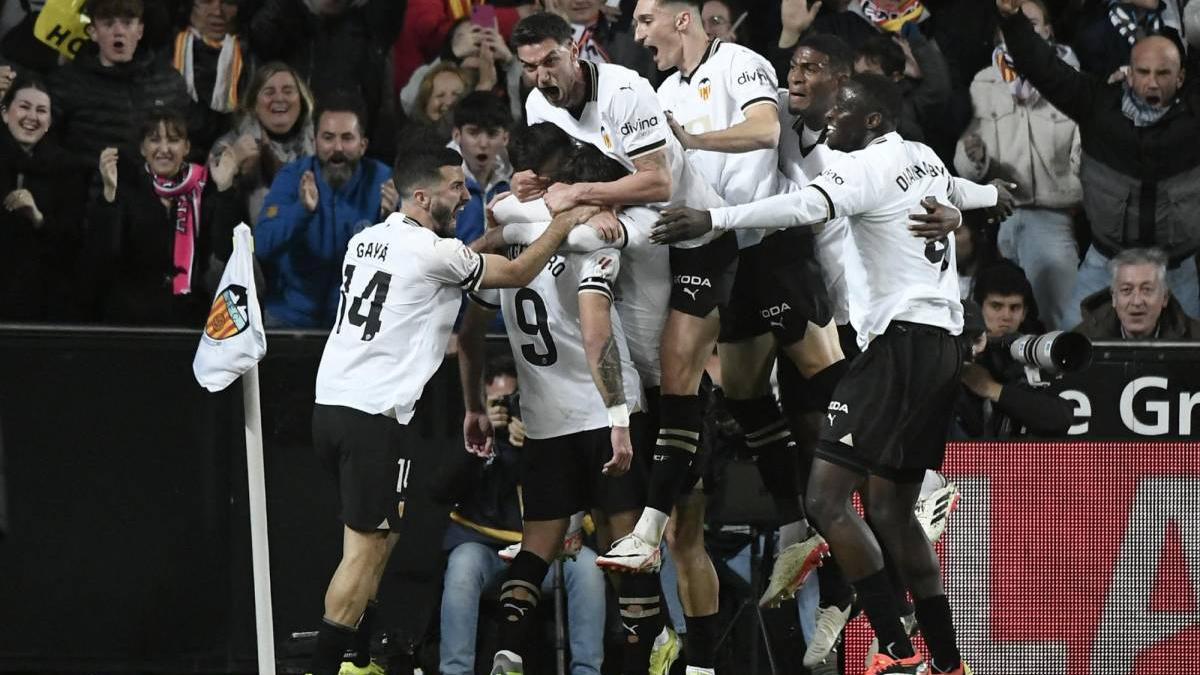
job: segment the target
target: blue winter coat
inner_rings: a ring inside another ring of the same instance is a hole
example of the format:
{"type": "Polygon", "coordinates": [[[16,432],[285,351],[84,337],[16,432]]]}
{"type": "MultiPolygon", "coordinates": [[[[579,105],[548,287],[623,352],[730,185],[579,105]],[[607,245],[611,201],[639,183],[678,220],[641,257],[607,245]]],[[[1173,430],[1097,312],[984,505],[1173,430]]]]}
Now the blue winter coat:
{"type": "Polygon", "coordinates": [[[286,165],[277,175],[267,195],[254,232],[255,253],[263,268],[267,283],[264,310],[271,324],[305,328],[331,328],[339,302],[341,266],[348,243],[354,234],[380,221],[381,185],[390,178],[390,168],[377,161],[364,158],[348,183],[335,192],[324,178],[316,157],[308,156],[286,165]],[[303,173],[314,171],[319,192],[318,209],[310,213],[300,200],[299,187],[303,173]]]}

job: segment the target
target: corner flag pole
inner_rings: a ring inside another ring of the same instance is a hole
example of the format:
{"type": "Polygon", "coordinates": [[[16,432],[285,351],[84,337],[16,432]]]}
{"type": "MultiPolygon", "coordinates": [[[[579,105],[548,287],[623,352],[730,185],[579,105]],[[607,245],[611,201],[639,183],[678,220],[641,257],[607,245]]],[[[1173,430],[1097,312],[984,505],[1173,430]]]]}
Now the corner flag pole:
{"type": "Polygon", "coordinates": [[[242,376],[247,460],[248,492],[248,501],[250,517],[258,663],[258,672],[262,675],[275,675],[276,671],[270,574],[270,560],[268,538],[265,479],[258,369],[257,363],[242,376]]]}

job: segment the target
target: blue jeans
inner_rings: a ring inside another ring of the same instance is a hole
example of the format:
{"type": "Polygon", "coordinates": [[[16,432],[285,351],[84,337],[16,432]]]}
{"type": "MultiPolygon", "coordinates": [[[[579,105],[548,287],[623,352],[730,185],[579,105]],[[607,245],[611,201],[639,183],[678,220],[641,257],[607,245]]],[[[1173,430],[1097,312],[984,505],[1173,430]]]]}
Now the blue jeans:
{"type": "MultiPolygon", "coordinates": [[[[494,548],[480,543],[468,542],[455,547],[450,554],[445,573],[440,622],[441,636],[439,669],[442,675],[470,675],[474,673],[479,603],[482,592],[506,567],[494,548]]],[[[595,564],[596,553],[585,546],[575,561],[567,561],[564,566],[571,656],[570,675],[599,675],[602,666],[606,594],[603,574],[595,564]]],[[[553,587],[555,571],[553,565],[543,584],[542,602],[553,602],[553,587]]]]}
{"type": "MultiPolygon", "coordinates": [[[[1193,317],[1200,316],[1200,281],[1197,276],[1196,260],[1191,257],[1174,269],[1168,269],[1166,281],[1172,293],[1182,306],[1186,314],[1193,317]]],[[[1080,269],[1075,292],[1075,303],[1076,309],[1082,300],[1093,293],[1110,287],[1112,278],[1107,266],[1110,259],[1102,254],[1093,247],[1089,248],[1080,269]]]]}
{"type": "Polygon", "coordinates": [[[1048,330],[1069,330],[1080,322],[1079,302],[1074,297],[1079,256],[1077,245],[1074,239],[1072,217],[1066,212],[1058,209],[1018,208],[1001,224],[998,236],[998,247],[1001,254],[1022,267],[1031,283],[1041,319],[1048,330]]]}

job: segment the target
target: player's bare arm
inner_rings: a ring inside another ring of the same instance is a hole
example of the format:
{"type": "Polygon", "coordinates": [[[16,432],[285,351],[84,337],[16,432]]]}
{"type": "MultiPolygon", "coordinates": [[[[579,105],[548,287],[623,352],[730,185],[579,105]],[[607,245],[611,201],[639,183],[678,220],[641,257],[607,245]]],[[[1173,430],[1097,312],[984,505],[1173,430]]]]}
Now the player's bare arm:
{"type": "Polygon", "coordinates": [[[684,148],[729,153],[740,153],[777,148],[780,134],[779,116],[777,103],[773,101],[763,101],[752,105],[744,111],[745,120],[727,128],[699,134],[690,134],[682,127],[670,112],[666,113],[669,125],[684,148]]]}
{"type": "Polygon", "coordinates": [[[505,243],[502,228],[494,227],[485,231],[483,235],[469,244],[470,248],[479,253],[494,253],[503,249],[505,243]]]}
{"type": "Polygon", "coordinates": [[[482,393],[484,354],[484,338],[495,311],[487,309],[473,302],[468,302],[458,334],[459,351],[458,356],[460,380],[465,409],[463,428],[466,451],[481,456],[491,455],[492,433],[491,424],[483,404],[482,393]]]}
{"type": "Polygon", "coordinates": [[[611,317],[611,301],[608,296],[593,292],[583,292],[579,296],[580,325],[583,337],[584,348],[595,385],[609,413],[612,430],[611,437],[613,457],[603,468],[604,474],[618,476],[628,471],[632,458],[632,446],[629,434],[629,413],[625,396],[618,341],[612,332],[611,317]]]}
{"type": "Polygon", "coordinates": [[[672,179],[665,149],[661,149],[632,160],[636,169],[633,173],[618,180],[606,183],[583,183],[567,184],[557,183],[549,187],[544,197],[547,207],[556,214],[577,205],[582,204],[617,207],[665,202],[669,200],[672,188],[672,179]]]}
{"type": "Polygon", "coordinates": [[[545,233],[513,260],[495,254],[484,254],[485,271],[480,288],[517,288],[528,285],[562,243],[572,228],[596,215],[600,209],[594,206],[580,206],[565,211],[555,216],[545,233]]]}

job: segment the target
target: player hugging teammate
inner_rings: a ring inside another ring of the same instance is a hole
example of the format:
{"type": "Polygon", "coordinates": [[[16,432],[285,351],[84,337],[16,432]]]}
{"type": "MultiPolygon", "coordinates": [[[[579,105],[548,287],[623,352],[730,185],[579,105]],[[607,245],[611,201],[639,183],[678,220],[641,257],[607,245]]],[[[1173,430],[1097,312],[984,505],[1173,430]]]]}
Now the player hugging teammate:
{"type": "MultiPolygon", "coordinates": [[[[764,607],[789,599],[816,568],[822,590],[817,634],[808,636],[807,667],[827,658],[855,603],[865,612],[882,645],[867,673],[964,673],[935,554],[913,514],[926,469],[940,468],[962,356],[953,337],[962,327],[952,232],[961,220],[958,209],[994,206],[1003,194],[952,178],[934,152],[895,133],[899,96],[891,82],[872,76],[851,77],[847,48],[828,36],[800,41],[783,91],[766,59],[743,47],[705,36],[699,0],[638,0],[635,38],[670,75],[657,91],[633,70],[580,59],[570,23],[549,12],[527,16],[512,35],[527,84],[526,127],[513,131],[513,193],[491,206],[492,229],[469,252],[429,242],[430,294],[460,285],[473,299],[459,334],[468,450],[486,455],[490,427],[480,399],[482,334],[490,312],[501,307],[520,377],[527,439],[521,458],[525,537],[502,586],[500,651],[494,657],[492,675],[524,673],[522,651],[546,570],[561,550],[573,515],[589,510],[607,524],[611,547],[596,563],[617,573],[621,616],[628,632],[624,673],[665,672],[679,649],[664,616],[657,573],[665,537],[678,569],[687,633],[687,675],[712,675],[719,632],[717,576],[705,551],[701,380],[714,349],[719,354],[724,392],[784,524],[764,607]],[[770,385],[776,354],[785,355],[828,407],[816,452],[802,456],[770,385]],[[916,620],[930,649],[930,663],[915,653],[901,619],[905,590],[914,597],[916,620]],[[543,261],[530,280],[496,276],[497,261],[487,252],[507,253],[517,266],[543,261]],[[839,342],[838,323],[852,325],[864,354],[848,364],[839,342]],[[854,491],[864,496],[869,524],[850,507],[854,491]]],[[[347,526],[378,559],[386,559],[385,509],[364,508],[363,516],[347,526]]],[[[355,267],[347,272],[343,314],[358,327],[368,306],[349,296],[387,292],[355,267]]],[[[439,214],[434,187],[423,187],[405,198],[429,206],[390,227],[408,235],[439,214]]],[[[366,597],[327,619],[343,627],[355,622],[366,597]]],[[[332,429],[344,422],[322,411],[332,429]]]]}

